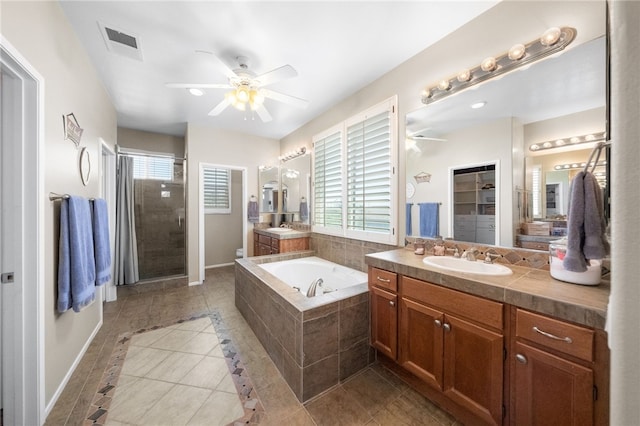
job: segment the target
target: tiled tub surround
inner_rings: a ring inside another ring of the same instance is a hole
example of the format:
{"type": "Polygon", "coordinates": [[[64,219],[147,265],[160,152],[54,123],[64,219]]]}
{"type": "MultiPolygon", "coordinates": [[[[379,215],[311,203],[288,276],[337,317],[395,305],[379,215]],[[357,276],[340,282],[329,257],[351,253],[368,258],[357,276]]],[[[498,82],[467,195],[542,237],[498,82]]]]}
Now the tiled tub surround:
{"type": "Polygon", "coordinates": [[[508,276],[486,276],[439,270],[435,267],[430,267],[422,261],[424,256],[414,254],[412,250],[399,249],[390,251],[366,255],[366,263],[371,266],[489,299],[598,329],[604,330],[610,287],[609,279],[604,279],[599,286],[584,286],[567,283],[553,279],[547,270],[507,264],[514,273],[508,276]]]}
{"type": "Polygon", "coordinates": [[[374,354],[369,345],[369,297],[366,283],[312,298],[307,297],[264,270],[257,264],[310,256],[314,252],[307,251],[290,254],[284,254],[236,260],[235,299],[236,306],[242,314],[299,400],[306,401],[334,386],[365,367],[374,361],[374,354]]]}

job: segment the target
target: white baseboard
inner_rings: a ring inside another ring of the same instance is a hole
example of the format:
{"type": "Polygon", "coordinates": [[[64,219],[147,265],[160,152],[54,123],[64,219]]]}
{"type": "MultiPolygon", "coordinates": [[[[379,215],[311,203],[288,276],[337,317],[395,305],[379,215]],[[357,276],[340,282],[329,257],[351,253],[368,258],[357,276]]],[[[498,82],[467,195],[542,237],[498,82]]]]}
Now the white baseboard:
{"type": "Polygon", "coordinates": [[[223,267],[228,266],[232,266],[236,263],[232,262],[230,263],[219,264],[215,265],[205,266],[205,270],[207,269],[211,269],[223,267]]]}

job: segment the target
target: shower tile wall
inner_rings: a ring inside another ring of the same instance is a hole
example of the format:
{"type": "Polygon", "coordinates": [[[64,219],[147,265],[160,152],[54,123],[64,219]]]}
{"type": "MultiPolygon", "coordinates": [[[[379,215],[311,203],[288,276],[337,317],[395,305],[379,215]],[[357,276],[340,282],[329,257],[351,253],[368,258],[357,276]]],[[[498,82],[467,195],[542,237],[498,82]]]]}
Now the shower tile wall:
{"type": "Polygon", "coordinates": [[[184,190],[182,165],[174,165],[174,182],[168,182],[156,180],[134,180],[135,200],[135,214],[140,280],[177,275],[183,275],[185,271],[185,211],[184,190]]]}

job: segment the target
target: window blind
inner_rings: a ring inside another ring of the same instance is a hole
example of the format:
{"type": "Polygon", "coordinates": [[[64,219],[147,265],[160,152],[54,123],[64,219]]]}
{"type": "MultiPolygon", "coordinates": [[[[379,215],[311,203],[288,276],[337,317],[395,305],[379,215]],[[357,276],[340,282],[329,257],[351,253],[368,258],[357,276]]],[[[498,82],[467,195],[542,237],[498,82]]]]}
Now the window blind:
{"type": "Polygon", "coordinates": [[[205,214],[227,214],[231,212],[231,172],[229,169],[205,167],[203,170],[203,182],[204,204],[205,214]]]}
{"type": "Polygon", "coordinates": [[[342,182],[342,151],[341,136],[342,132],[338,131],[318,140],[314,141],[314,225],[327,228],[341,229],[343,227],[342,222],[342,193],[343,189],[342,182]]]}
{"type": "Polygon", "coordinates": [[[392,164],[390,136],[390,111],[386,110],[360,122],[350,125],[347,130],[347,229],[361,231],[389,233],[392,227],[391,222],[391,186],[392,164]]]}
{"type": "Polygon", "coordinates": [[[174,159],[169,157],[127,154],[129,156],[133,158],[133,175],[134,179],[150,179],[168,181],[173,181],[173,169],[174,159]]]}
{"type": "Polygon", "coordinates": [[[532,169],[532,199],[533,217],[536,218],[541,217],[541,167],[537,166],[532,169]]]}

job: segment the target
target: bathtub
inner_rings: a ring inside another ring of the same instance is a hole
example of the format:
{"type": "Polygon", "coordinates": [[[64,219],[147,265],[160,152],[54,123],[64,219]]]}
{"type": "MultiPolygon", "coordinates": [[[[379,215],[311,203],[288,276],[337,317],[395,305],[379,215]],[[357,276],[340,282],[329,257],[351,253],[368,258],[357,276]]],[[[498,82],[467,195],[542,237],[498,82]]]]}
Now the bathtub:
{"type": "Polygon", "coordinates": [[[323,280],[321,287],[322,291],[317,293],[320,295],[362,284],[366,284],[368,279],[367,274],[347,267],[342,266],[315,256],[287,260],[276,262],[261,264],[260,267],[264,269],[290,286],[295,289],[306,295],[308,288],[313,282],[319,278],[323,280]]]}
{"type": "Polygon", "coordinates": [[[375,353],[369,345],[369,300],[367,274],[315,257],[313,251],[305,251],[239,259],[235,260],[235,304],[299,401],[304,402],[322,393],[371,364],[375,359],[375,353]],[[317,278],[323,278],[323,288],[333,290],[314,297],[306,297],[306,287],[317,278]]]}

